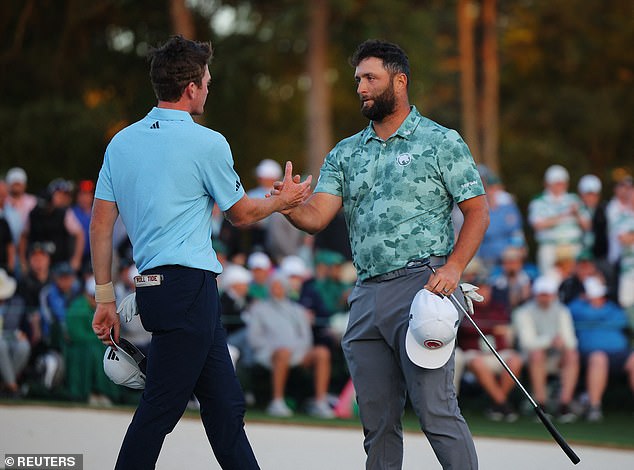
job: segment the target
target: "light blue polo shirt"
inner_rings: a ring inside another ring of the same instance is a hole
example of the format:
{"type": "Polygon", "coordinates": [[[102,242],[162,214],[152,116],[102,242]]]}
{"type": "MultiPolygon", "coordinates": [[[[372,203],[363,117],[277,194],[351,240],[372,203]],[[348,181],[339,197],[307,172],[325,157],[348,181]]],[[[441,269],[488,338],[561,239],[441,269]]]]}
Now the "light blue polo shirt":
{"type": "Polygon", "coordinates": [[[132,243],[134,260],[140,273],[162,265],[178,265],[202,269],[220,273],[222,268],[211,245],[211,217],[214,200],[224,212],[244,196],[244,189],[234,169],[231,151],[226,139],[219,133],[195,123],[188,112],[154,107],[146,117],[117,133],[107,147],[96,187],[95,198],[115,202],[132,243]]]}

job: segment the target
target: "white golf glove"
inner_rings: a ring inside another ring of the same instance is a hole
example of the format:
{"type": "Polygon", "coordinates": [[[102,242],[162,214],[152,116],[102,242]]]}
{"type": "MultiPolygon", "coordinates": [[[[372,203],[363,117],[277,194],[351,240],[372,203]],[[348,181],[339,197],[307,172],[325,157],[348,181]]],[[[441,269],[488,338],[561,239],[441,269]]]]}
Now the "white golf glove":
{"type": "Polygon", "coordinates": [[[460,286],[465,298],[466,303],[468,308],[468,312],[472,315],[474,315],[474,310],[473,301],[480,302],[484,301],[484,297],[476,292],[480,288],[476,286],[469,283],[461,283],[460,286]]]}
{"type": "Polygon", "coordinates": [[[117,313],[119,314],[121,321],[126,322],[126,323],[131,321],[133,316],[138,314],[136,299],[136,294],[133,292],[124,298],[117,309],[117,313]]]}

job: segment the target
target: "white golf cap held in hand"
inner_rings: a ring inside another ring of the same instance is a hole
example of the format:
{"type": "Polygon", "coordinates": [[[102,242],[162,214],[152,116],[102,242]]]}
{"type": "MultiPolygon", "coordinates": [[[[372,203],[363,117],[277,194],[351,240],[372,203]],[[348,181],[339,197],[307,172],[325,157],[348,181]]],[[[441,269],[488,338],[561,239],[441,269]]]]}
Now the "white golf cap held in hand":
{"type": "Polygon", "coordinates": [[[107,346],[103,359],[103,365],[105,374],[109,377],[111,381],[118,385],[122,385],[134,389],[143,389],[145,386],[145,357],[143,353],[130,342],[120,337],[119,343],[115,343],[118,349],[114,350],[111,346],[107,346]]]}
{"type": "Polygon", "coordinates": [[[408,356],[413,363],[421,367],[429,369],[436,369],[441,367],[449,360],[454,348],[457,331],[460,321],[460,315],[448,297],[440,296],[422,288],[414,298],[410,307],[409,324],[407,332],[405,345],[408,356]]]}

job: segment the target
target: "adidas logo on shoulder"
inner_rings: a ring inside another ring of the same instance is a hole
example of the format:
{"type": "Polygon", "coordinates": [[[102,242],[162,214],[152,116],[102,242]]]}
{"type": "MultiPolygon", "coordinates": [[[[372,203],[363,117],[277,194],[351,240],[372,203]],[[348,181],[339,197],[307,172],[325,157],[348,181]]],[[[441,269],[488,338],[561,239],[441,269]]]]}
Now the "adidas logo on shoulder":
{"type": "Polygon", "coordinates": [[[119,361],[119,359],[114,350],[111,349],[107,357],[108,360],[112,360],[119,361]]]}
{"type": "Polygon", "coordinates": [[[150,127],[150,129],[160,129],[159,121],[155,121],[150,127]]]}

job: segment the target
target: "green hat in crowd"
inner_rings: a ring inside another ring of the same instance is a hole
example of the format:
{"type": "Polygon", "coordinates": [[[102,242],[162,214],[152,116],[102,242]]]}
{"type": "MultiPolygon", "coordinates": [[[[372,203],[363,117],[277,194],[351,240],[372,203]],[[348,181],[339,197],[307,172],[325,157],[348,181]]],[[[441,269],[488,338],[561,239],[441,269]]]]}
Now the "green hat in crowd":
{"type": "Polygon", "coordinates": [[[594,256],[590,250],[584,249],[577,256],[576,261],[592,261],[594,260],[594,256]]]}
{"type": "Polygon", "coordinates": [[[345,258],[341,253],[330,250],[317,250],[315,254],[315,264],[324,264],[328,266],[343,264],[345,262],[345,258]]]}

